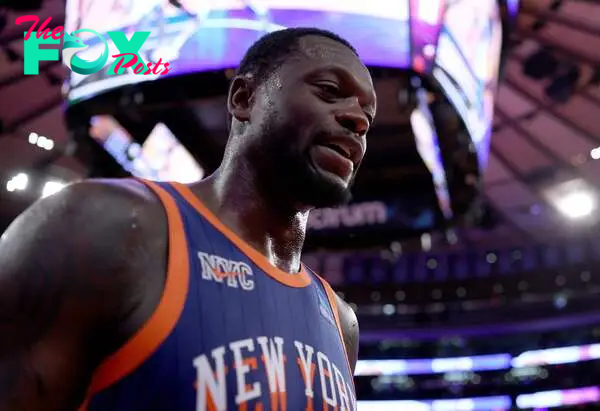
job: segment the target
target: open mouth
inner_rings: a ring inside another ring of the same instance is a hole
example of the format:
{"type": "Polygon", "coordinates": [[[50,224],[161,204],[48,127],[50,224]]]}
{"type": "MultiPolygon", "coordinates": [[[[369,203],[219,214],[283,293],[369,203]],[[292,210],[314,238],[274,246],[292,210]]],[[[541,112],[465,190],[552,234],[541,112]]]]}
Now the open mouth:
{"type": "Polygon", "coordinates": [[[349,152],[342,147],[336,144],[321,144],[314,146],[313,152],[315,164],[322,170],[333,174],[346,181],[352,174],[354,169],[354,165],[349,152]]]}
{"type": "Polygon", "coordinates": [[[335,143],[327,143],[321,145],[335,152],[341,156],[351,161],[352,161],[351,154],[347,148],[335,143]]]}

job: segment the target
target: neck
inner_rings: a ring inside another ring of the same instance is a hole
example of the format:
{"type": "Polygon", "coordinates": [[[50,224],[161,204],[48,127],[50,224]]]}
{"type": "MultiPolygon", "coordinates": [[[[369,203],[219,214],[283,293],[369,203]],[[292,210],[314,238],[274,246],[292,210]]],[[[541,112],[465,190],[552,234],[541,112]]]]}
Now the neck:
{"type": "Polygon", "coordinates": [[[304,241],[309,209],[298,210],[293,207],[285,208],[285,203],[265,193],[263,187],[249,167],[238,164],[223,164],[216,172],[204,180],[191,187],[193,192],[200,198],[207,208],[217,216],[221,222],[227,226],[247,243],[263,255],[276,267],[286,272],[294,273],[299,271],[300,266],[301,252],[304,241]]]}

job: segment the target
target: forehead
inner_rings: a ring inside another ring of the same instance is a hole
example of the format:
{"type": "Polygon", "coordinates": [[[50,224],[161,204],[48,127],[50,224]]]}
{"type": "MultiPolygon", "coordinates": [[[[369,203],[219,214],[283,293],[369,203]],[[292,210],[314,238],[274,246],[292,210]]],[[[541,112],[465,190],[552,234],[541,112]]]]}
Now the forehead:
{"type": "Polygon", "coordinates": [[[353,51],[346,46],[334,40],[322,36],[311,35],[300,38],[299,42],[299,53],[290,60],[286,71],[288,75],[293,73],[297,76],[303,77],[308,73],[318,72],[326,70],[341,73],[346,77],[349,78],[367,93],[374,96],[374,90],[371,76],[368,70],[353,51]]]}
{"type": "Polygon", "coordinates": [[[298,40],[300,50],[302,54],[315,62],[320,61],[326,63],[330,63],[334,60],[342,59],[346,62],[358,63],[360,67],[362,64],[357,57],[347,46],[327,37],[314,35],[309,35],[301,38],[298,40]]]}
{"type": "Polygon", "coordinates": [[[346,68],[350,73],[360,78],[370,79],[369,72],[357,56],[346,46],[332,39],[322,36],[310,35],[301,38],[299,41],[299,60],[304,65],[313,68],[336,65],[346,68]]]}

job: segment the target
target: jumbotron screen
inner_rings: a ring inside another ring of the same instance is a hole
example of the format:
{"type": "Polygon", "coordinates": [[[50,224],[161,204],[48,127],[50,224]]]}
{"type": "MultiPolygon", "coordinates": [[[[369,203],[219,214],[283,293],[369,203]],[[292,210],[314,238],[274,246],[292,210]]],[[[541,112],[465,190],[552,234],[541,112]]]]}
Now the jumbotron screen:
{"type": "MultiPolygon", "coordinates": [[[[440,85],[463,121],[477,150],[480,166],[485,167],[489,150],[490,138],[502,45],[502,27],[499,7],[496,1],[482,0],[459,0],[448,2],[438,40],[433,75],[440,85]]],[[[516,1],[511,1],[511,7],[515,7],[516,1]]]]}
{"type": "MultiPolygon", "coordinates": [[[[136,31],[151,31],[150,35],[140,49],[140,56],[147,61],[168,61],[172,68],[168,74],[156,76],[134,74],[132,69],[120,76],[107,76],[109,64],[100,72],[87,76],[71,74],[69,100],[80,100],[122,85],[195,72],[237,67],[243,55],[252,44],[266,33],[290,27],[311,26],[330,30],[341,35],[354,45],[367,65],[407,68],[411,65],[409,15],[410,1],[373,0],[366,2],[359,0],[111,0],[67,0],[65,29],[70,33],[81,28],[92,29],[102,34],[112,31],[124,31],[128,38],[136,31]]],[[[92,33],[79,33],[89,48],[77,54],[81,57],[92,59],[100,54],[104,44],[92,33]]],[[[429,16],[417,26],[425,38],[431,38],[434,43],[441,16],[429,16]]],[[[110,56],[120,53],[106,34],[110,56]]]]}
{"type": "MultiPolygon", "coordinates": [[[[124,85],[190,73],[235,68],[250,45],[266,33],[290,27],[311,26],[329,30],[341,35],[354,45],[366,65],[413,70],[436,78],[464,122],[477,149],[481,168],[486,165],[502,42],[502,27],[498,0],[228,0],[67,0],[65,29],[70,33],[79,29],[92,29],[104,35],[109,47],[109,60],[103,70],[90,75],[70,74],[68,98],[72,104],[124,85]],[[120,53],[108,36],[107,31],[123,31],[128,38],[136,31],[150,31],[150,35],[139,50],[140,57],[147,62],[170,62],[170,71],[164,75],[136,75],[130,67],[121,75],[107,75],[112,56],[120,53]]],[[[83,32],[78,34],[89,47],[77,54],[81,57],[92,60],[102,53],[103,42],[93,34],[83,32]]],[[[518,0],[503,0],[511,13],[517,12],[518,0]]]]}

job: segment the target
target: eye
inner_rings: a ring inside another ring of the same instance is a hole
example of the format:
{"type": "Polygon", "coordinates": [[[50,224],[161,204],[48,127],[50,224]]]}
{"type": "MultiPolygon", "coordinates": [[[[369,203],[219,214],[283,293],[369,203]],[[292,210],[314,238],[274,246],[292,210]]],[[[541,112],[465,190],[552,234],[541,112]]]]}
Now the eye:
{"type": "Polygon", "coordinates": [[[326,99],[330,99],[339,97],[340,95],[340,90],[336,83],[329,82],[320,82],[322,83],[317,83],[316,86],[319,90],[320,94],[326,99]]]}
{"type": "Polygon", "coordinates": [[[320,87],[322,91],[333,94],[337,93],[339,90],[337,87],[337,86],[330,84],[322,84],[318,86],[320,87]]]}

